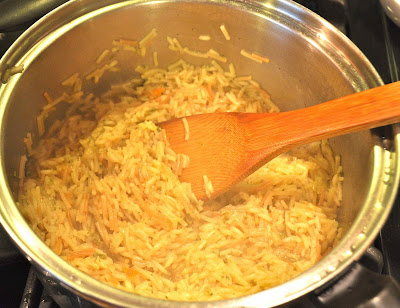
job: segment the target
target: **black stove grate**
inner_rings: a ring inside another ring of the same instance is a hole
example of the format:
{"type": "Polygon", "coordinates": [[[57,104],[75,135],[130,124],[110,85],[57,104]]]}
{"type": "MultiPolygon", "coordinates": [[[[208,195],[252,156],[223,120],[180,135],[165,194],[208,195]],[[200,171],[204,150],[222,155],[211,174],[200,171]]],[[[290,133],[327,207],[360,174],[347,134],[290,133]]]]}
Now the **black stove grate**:
{"type": "MultiPolygon", "coordinates": [[[[399,80],[400,68],[400,28],[391,22],[385,15],[378,0],[297,0],[297,2],[322,16],[344,33],[359,47],[375,67],[385,83],[389,83],[399,80]]],[[[1,306],[8,307],[19,307],[29,308],[33,307],[48,308],[59,307],[48,294],[37,278],[34,270],[26,260],[20,257],[19,253],[11,247],[6,257],[0,254],[0,292],[1,306]]],[[[400,197],[398,197],[390,216],[377,239],[375,245],[382,253],[384,263],[383,268],[383,273],[388,274],[400,281],[400,256],[398,252],[400,245],[400,197]]],[[[0,41],[0,55],[2,55],[21,33],[21,31],[6,33],[0,41]]],[[[317,307],[306,298],[304,300],[296,303],[294,307],[317,307]]],[[[10,243],[1,236],[5,232],[0,228],[0,252],[2,247],[10,247],[10,243]]]]}

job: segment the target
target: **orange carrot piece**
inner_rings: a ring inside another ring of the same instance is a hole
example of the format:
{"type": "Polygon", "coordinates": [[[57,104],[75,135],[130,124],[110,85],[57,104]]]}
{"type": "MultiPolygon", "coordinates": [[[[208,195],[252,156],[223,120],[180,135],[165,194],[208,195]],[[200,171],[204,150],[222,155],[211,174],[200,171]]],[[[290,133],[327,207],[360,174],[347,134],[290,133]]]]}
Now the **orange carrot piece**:
{"type": "Polygon", "coordinates": [[[95,253],[95,249],[93,248],[89,248],[87,249],[79,250],[71,252],[71,253],[68,258],[68,260],[72,260],[76,258],[82,258],[86,257],[91,256],[95,253]]]}
{"type": "Polygon", "coordinates": [[[135,269],[131,268],[125,268],[123,269],[126,275],[130,278],[131,278],[137,275],[138,273],[135,269]]]}
{"type": "Polygon", "coordinates": [[[161,88],[157,88],[152,90],[151,95],[156,98],[160,96],[165,90],[165,88],[163,87],[161,88]]]}

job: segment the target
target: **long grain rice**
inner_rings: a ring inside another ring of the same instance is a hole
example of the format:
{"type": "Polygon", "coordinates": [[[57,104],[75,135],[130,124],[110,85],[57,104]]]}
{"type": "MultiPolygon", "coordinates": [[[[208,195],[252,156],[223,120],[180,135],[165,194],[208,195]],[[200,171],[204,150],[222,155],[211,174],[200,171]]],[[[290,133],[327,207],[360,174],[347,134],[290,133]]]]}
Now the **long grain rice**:
{"type": "Polygon", "coordinates": [[[151,42],[157,35],[157,32],[155,28],[153,28],[143,39],[139,41],[139,47],[142,48],[148,46],[151,42]]]}
{"type": "MultiPolygon", "coordinates": [[[[340,205],[342,180],[340,158],[334,155],[326,141],[313,143],[277,157],[217,199],[203,203],[197,200],[188,184],[180,182],[178,176],[190,163],[190,157],[171,151],[165,133],[154,124],[176,117],[184,118],[193,114],[227,111],[236,112],[274,112],[278,110],[266,92],[248,76],[237,77],[232,64],[227,72],[216,62],[199,68],[180,60],[164,69],[141,66],[136,69],[142,76],[110,90],[119,92],[118,98],[107,94],[100,98],[80,92],[61,95],[48,106],[62,100],[71,104],[67,119],[55,121],[28,157],[21,158],[19,208],[35,232],[61,257],[88,275],[118,288],[146,296],[172,300],[197,301],[225,299],[253,293],[281,284],[309,268],[330,251],[343,235],[336,220],[337,210],[340,205]],[[25,178],[26,167],[30,176],[25,178]]],[[[39,134],[44,135],[44,119],[50,110],[44,110],[38,117],[39,134]]],[[[179,51],[177,41],[170,38],[169,43],[174,50],[179,51]]],[[[204,186],[212,193],[212,185],[205,175],[204,186]]],[[[32,138],[27,136],[25,144],[32,147],[32,138]]],[[[89,78],[100,79],[96,74],[89,78]]]]}
{"type": "Polygon", "coordinates": [[[188,48],[189,47],[184,47],[183,49],[184,53],[185,53],[192,56],[202,58],[207,58],[209,57],[207,53],[197,52],[199,51],[193,51],[188,48]]]}
{"type": "Polygon", "coordinates": [[[209,51],[207,53],[208,57],[225,63],[226,61],[227,63],[227,58],[223,56],[221,56],[218,52],[213,49],[209,49],[209,51]]]}
{"type": "Polygon", "coordinates": [[[31,133],[27,133],[27,137],[25,139],[24,137],[24,142],[26,146],[27,150],[27,152],[29,156],[32,155],[32,148],[33,142],[31,133]]]}
{"type": "Polygon", "coordinates": [[[45,114],[41,113],[38,117],[37,115],[37,122],[38,132],[39,136],[42,136],[43,135],[45,131],[44,118],[45,114]]]}
{"type": "Polygon", "coordinates": [[[22,73],[24,70],[24,66],[22,63],[21,65],[15,66],[12,67],[8,69],[4,72],[3,76],[1,76],[1,82],[3,83],[7,83],[10,77],[16,74],[22,73]]]}
{"type": "Polygon", "coordinates": [[[253,57],[252,54],[247,51],[243,49],[240,52],[241,55],[249,59],[259,63],[263,63],[260,59],[253,57]]]}
{"type": "Polygon", "coordinates": [[[44,96],[46,100],[48,105],[50,105],[54,102],[53,101],[48,92],[46,91],[43,92],[43,96],[44,96]]]}
{"type": "Polygon", "coordinates": [[[224,24],[223,23],[220,27],[221,31],[223,34],[225,38],[225,39],[229,41],[231,38],[224,24]]]}
{"type": "Polygon", "coordinates": [[[109,49],[105,49],[98,57],[96,60],[96,63],[99,64],[107,55],[110,51],[109,49]]]}
{"type": "Polygon", "coordinates": [[[159,64],[158,59],[158,55],[156,51],[154,51],[153,54],[153,62],[155,67],[157,67],[159,64]]]}
{"type": "Polygon", "coordinates": [[[182,118],[183,126],[184,124],[185,136],[185,141],[189,140],[190,135],[189,126],[188,122],[186,118],[182,118]]]}
{"type": "Polygon", "coordinates": [[[269,63],[270,61],[270,59],[265,57],[253,52],[252,54],[251,52],[251,57],[254,59],[256,59],[262,62],[263,63],[269,63]]]}
{"type": "Polygon", "coordinates": [[[11,67],[10,72],[11,75],[18,74],[18,73],[22,73],[24,70],[24,65],[22,64],[20,65],[11,67]]]}
{"type": "MultiPolygon", "coordinates": [[[[79,78],[80,73],[75,73],[60,83],[64,86],[72,86],[76,83],[79,78]]],[[[46,93],[48,92],[43,92],[46,93]]]]}
{"type": "Polygon", "coordinates": [[[209,180],[207,175],[203,175],[204,189],[206,194],[208,198],[211,198],[211,196],[214,191],[214,189],[212,185],[212,182],[209,180]]]}
{"type": "MultiPolygon", "coordinates": [[[[115,40],[111,43],[114,45],[118,47],[123,47],[124,49],[131,50],[136,50],[135,47],[136,46],[138,45],[138,42],[134,40],[120,39],[119,40],[115,40]]],[[[114,52],[118,50],[113,51],[114,52]]]]}
{"type": "Polygon", "coordinates": [[[199,40],[208,41],[212,38],[208,35],[200,35],[198,38],[199,40]]]}

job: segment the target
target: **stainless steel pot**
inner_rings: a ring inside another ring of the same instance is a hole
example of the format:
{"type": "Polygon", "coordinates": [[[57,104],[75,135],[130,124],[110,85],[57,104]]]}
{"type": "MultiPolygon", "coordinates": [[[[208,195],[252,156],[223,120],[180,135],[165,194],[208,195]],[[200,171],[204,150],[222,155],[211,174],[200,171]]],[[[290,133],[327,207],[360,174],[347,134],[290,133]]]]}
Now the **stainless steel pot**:
{"type": "MultiPolygon", "coordinates": [[[[19,38],[0,61],[0,75],[4,75],[9,67],[24,64],[25,72],[13,76],[0,87],[0,157],[2,164],[0,171],[0,221],[19,247],[38,270],[49,291],[62,306],[84,306],[86,301],[102,305],[163,307],[190,306],[273,306],[287,303],[320,287],[340,275],[363,254],[378,233],[389,213],[397,190],[400,172],[398,127],[394,126],[387,128],[388,134],[383,136],[370,131],[345,136],[330,140],[334,150],[341,154],[345,176],[343,203],[337,219],[346,232],[337,247],[313,267],[299,276],[281,285],[253,295],[225,301],[198,303],[181,303],[151,299],[117,290],[85,275],[57,256],[32,232],[15,205],[16,185],[20,156],[25,152],[23,139],[30,130],[37,136],[36,117],[45,103],[42,94],[47,89],[54,97],[63,91],[60,82],[76,72],[88,73],[96,67],[95,58],[106,48],[110,48],[113,39],[124,38],[140,39],[154,27],[159,31],[152,48],[158,51],[160,63],[169,64],[181,57],[167,48],[166,35],[178,36],[183,44],[197,50],[216,49],[234,63],[239,74],[252,74],[270,94],[282,110],[301,108],[382,84],[381,79],[366,58],[345,36],[317,15],[290,1],[279,0],[261,1],[224,1],[188,0],[184,1],[108,0],[73,0],[50,13],[34,25],[19,38]],[[271,60],[270,64],[260,65],[241,56],[239,51],[244,48],[268,56],[271,60]],[[227,42],[221,35],[219,27],[223,22],[233,38],[227,42]],[[200,34],[210,34],[213,40],[206,42],[197,39],[200,34]]],[[[107,73],[98,86],[87,83],[84,90],[100,93],[106,90],[110,84],[118,83],[131,77],[134,67],[139,64],[152,64],[152,57],[131,57],[122,52],[118,59],[122,67],[121,72],[107,73]]],[[[183,56],[188,62],[203,63],[199,59],[183,56]]],[[[60,106],[55,116],[62,116],[64,111],[60,106]]],[[[397,285],[390,280],[389,284],[394,291],[397,285]]]]}
{"type": "Polygon", "coordinates": [[[380,2],[385,12],[390,19],[399,26],[400,26],[400,1],[396,0],[380,0],[380,2]]]}

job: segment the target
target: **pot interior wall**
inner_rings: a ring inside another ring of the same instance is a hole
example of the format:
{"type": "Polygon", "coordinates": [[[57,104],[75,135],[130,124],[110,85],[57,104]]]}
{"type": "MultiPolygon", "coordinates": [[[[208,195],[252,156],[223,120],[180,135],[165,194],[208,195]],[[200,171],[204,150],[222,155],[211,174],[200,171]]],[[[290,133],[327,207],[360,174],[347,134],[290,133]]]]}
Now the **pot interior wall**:
{"type": "MultiPolygon", "coordinates": [[[[115,55],[121,67],[121,72],[107,72],[99,83],[95,84],[90,80],[84,85],[85,91],[99,94],[108,90],[112,84],[120,83],[131,78],[135,73],[134,68],[139,64],[153,65],[152,51],[158,51],[160,65],[165,66],[181,58],[194,64],[208,63],[210,61],[185,55],[169,50],[166,36],[177,37],[183,46],[187,46],[193,50],[206,51],[213,48],[229,59],[228,63],[234,63],[238,75],[252,75],[271,96],[273,100],[283,111],[306,107],[337,97],[348,94],[363,86],[353,79],[338,65],[337,60],[323,48],[318,48],[318,43],[327,44],[326,41],[313,40],[312,33],[305,33],[277,18],[269,18],[259,15],[256,10],[250,14],[237,7],[220,5],[212,2],[198,6],[187,2],[165,3],[152,3],[152,10],[147,9],[148,3],[137,5],[134,9],[126,7],[96,16],[72,28],[56,39],[29,64],[16,84],[10,97],[6,120],[4,124],[5,164],[11,188],[16,192],[18,185],[19,158],[25,151],[23,140],[29,131],[37,141],[36,117],[46,102],[42,92],[47,91],[54,99],[67,90],[60,83],[77,71],[85,76],[98,66],[95,61],[104,49],[112,49],[112,40],[121,38],[139,40],[156,27],[158,35],[148,48],[146,56],[142,57],[131,51],[122,51],[115,55]],[[240,55],[241,49],[257,52],[272,59],[270,64],[259,64],[240,55]],[[219,27],[223,22],[231,35],[231,40],[226,41],[219,27]],[[198,36],[203,34],[210,35],[212,39],[208,41],[199,41],[198,36]]],[[[370,132],[364,132],[332,139],[331,143],[335,151],[341,155],[345,178],[344,185],[343,206],[340,211],[339,222],[346,228],[351,224],[362,205],[369,183],[369,157],[373,144],[370,132]]],[[[62,117],[65,111],[65,105],[61,105],[46,121],[47,127],[56,117],[62,117]]]]}

